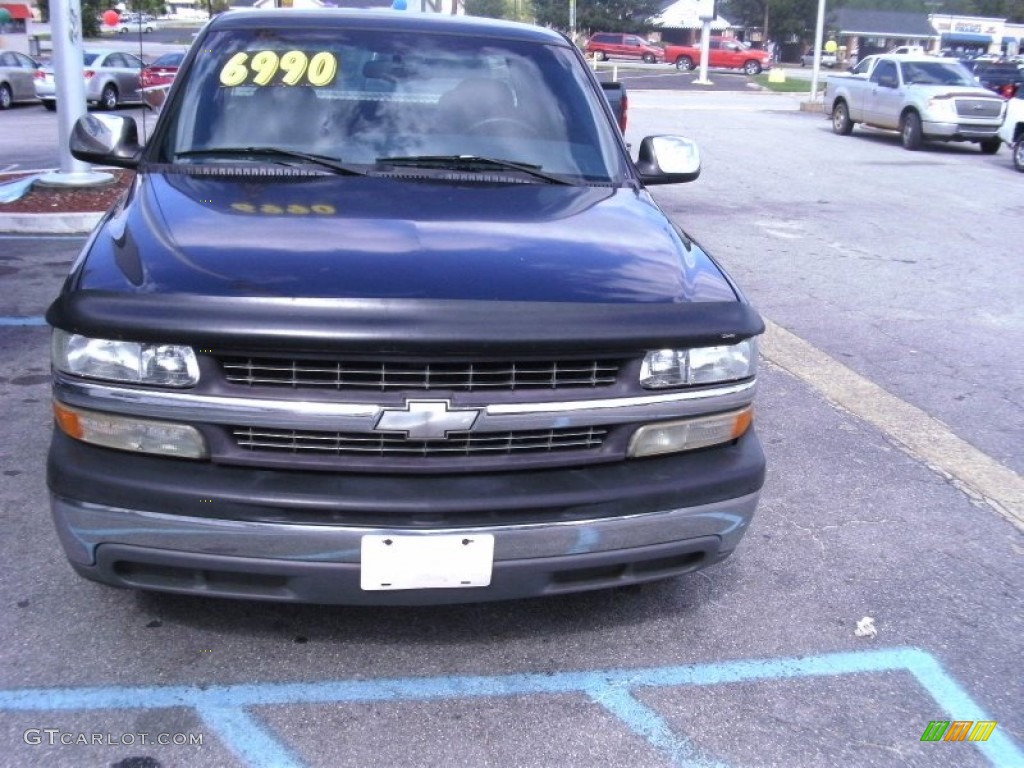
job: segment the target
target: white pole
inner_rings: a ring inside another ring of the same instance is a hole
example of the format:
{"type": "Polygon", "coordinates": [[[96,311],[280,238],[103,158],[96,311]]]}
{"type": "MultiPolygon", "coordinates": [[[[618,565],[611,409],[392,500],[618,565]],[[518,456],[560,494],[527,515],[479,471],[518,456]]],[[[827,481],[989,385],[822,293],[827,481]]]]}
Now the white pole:
{"type": "Polygon", "coordinates": [[[570,37],[574,44],[576,43],[576,37],[577,33],[576,24],[576,0],[570,0],[569,5],[570,21],[570,37]]]}
{"type": "Polygon", "coordinates": [[[702,21],[702,32],[699,77],[693,81],[695,84],[708,85],[713,84],[707,79],[707,74],[709,58],[709,49],[712,19],[704,18],[702,21]]]}
{"type": "Polygon", "coordinates": [[[811,84],[810,99],[812,102],[818,100],[818,84],[820,69],[820,58],[823,41],[823,31],[825,11],[825,0],[818,0],[818,4],[814,52],[811,84]]]}
{"type": "Polygon", "coordinates": [[[86,112],[80,0],[51,0],[51,23],[56,104],[57,112],[60,171],[42,176],[38,181],[43,184],[54,185],[85,186],[108,182],[113,178],[110,174],[93,172],[90,165],[74,158],[70,153],[69,142],[73,126],[77,119],[86,112]]]}

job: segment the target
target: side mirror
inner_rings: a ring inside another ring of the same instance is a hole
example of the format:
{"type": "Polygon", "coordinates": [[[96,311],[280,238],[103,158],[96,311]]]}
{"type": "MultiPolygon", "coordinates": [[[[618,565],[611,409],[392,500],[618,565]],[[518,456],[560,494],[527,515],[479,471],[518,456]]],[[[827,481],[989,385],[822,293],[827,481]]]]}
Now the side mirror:
{"type": "Polygon", "coordinates": [[[700,159],[698,147],[694,141],[680,136],[663,135],[645,137],[640,145],[636,167],[645,185],[684,183],[696,180],[700,174],[700,159]]]}
{"type": "Polygon", "coordinates": [[[133,169],[138,166],[142,148],[138,140],[138,131],[135,119],[117,115],[108,115],[86,114],[79,118],[74,125],[69,142],[71,153],[75,158],[89,163],[133,169]]]}
{"type": "Polygon", "coordinates": [[[898,84],[895,75],[880,75],[877,82],[879,86],[889,88],[896,88],[898,84]]]}

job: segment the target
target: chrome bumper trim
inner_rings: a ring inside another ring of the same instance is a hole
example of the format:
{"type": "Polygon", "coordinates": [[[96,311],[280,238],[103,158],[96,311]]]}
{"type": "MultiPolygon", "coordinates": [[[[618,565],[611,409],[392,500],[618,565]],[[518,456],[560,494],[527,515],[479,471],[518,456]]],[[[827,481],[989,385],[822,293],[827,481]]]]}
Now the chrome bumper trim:
{"type": "Polygon", "coordinates": [[[372,534],[431,536],[437,534],[494,534],[495,540],[494,560],[503,561],[606,552],[717,535],[722,541],[720,550],[733,550],[751,521],[758,503],[759,491],[745,496],[698,506],[570,522],[448,528],[428,531],[388,528],[246,522],[180,516],[111,507],[51,495],[51,509],[58,534],[70,561],[83,566],[94,565],[96,547],[108,543],[214,556],[266,558],[303,562],[359,563],[362,536],[372,534]]]}
{"type": "MultiPolygon", "coordinates": [[[[203,395],[190,392],[142,389],[82,380],[55,373],[53,389],[55,398],[66,404],[83,408],[178,422],[372,433],[384,407],[374,404],[203,395]]],[[[472,429],[474,433],[649,422],[737,409],[750,404],[756,392],[756,378],[736,383],[696,390],[631,397],[588,400],[484,405],[472,429]]]]}

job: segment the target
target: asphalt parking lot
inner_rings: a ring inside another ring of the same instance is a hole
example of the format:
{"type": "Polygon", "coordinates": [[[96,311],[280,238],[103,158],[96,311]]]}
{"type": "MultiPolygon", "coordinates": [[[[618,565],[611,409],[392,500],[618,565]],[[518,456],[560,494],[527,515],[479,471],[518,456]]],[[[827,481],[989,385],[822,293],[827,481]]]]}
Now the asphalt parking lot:
{"type": "MultiPolygon", "coordinates": [[[[696,183],[654,191],[677,222],[725,265],[769,321],[756,422],[771,464],[756,522],[732,558],[707,571],[648,586],[551,599],[437,608],[375,609],[233,603],[123,592],[84,582],[65,563],[48,517],[44,472],[50,426],[47,333],[40,319],[85,237],[0,236],[0,411],[6,438],[0,452],[3,662],[0,672],[0,764],[70,766],[728,766],[732,768],[850,766],[1024,766],[1024,680],[1021,676],[1024,424],[1019,392],[1024,375],[1024,320],[1018,299],[1024,273],[1016,252],[1024,236],[1019,183],[1006,151],[988,158],[969,145],[905,152],[894,135],[857,130],[852,137],[834,137],[824,116],[797,110],[796,98],[766,94],[632,91],[629,142],[653,133],[683,133],[700,142],[705,171],[696,183]],[[997,723],[986,741],[922,741],[932,720],[997,723]]],[[[11,160],[0,143],[0,167],[11,160]]]]}

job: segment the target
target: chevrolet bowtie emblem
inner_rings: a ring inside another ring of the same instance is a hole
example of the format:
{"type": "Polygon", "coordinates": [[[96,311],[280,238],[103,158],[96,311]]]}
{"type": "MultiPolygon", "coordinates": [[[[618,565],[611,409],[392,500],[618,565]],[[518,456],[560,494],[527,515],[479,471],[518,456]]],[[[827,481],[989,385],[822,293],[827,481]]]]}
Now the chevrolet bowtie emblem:
{"type": "Polygon", "coordinates": [[[406,402],[405,408],[384,408],[374,428],[375,431],[402,432],[408,439],[433,440],[442,440],[447,438],[449,432],[470,430],[480,414],[480,409],[452,409],[448,400],[411,400],[406,402]]]}

